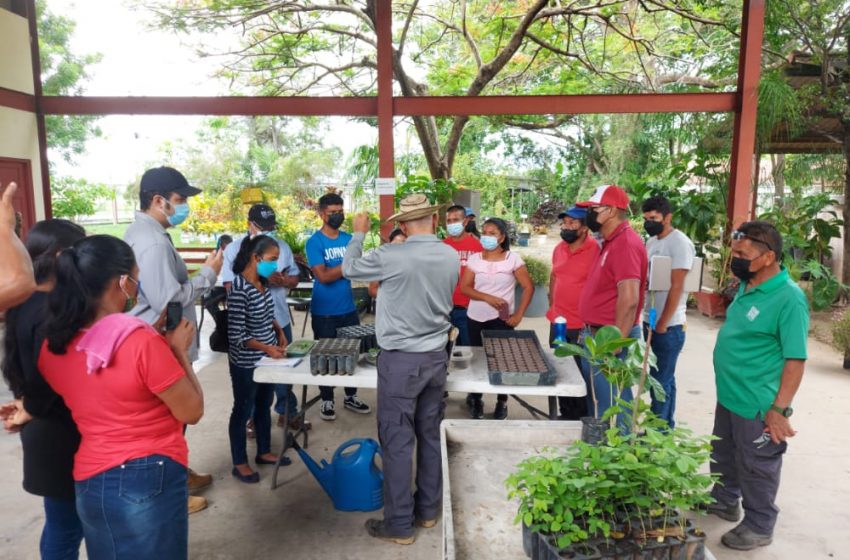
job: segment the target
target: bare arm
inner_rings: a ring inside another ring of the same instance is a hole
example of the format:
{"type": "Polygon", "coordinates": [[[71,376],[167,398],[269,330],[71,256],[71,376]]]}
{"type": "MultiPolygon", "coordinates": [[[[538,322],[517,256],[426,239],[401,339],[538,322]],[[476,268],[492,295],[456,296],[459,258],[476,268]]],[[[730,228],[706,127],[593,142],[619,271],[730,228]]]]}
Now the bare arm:
{"type": "Polygon", "coordinates": [[[328,268],[328,267],[322,264],[311,267],[311,270],[315,279],[317,279],[320,283],[325,284],[331,283],[343,277],[342,270],[342,265],[328,268]]]}
{"type": "Polygon", "coordinates": [[[639,295],[640,281],[636,279],[628,279],[620,282],[617,287],[618,294],[616,305],[615,324],[620,330],[624,337],[628,337],[629,333],[635,324],[635,320],[639,299],[639,295]]]}
{"type": "MultiPolygon", "coordinates": [[[[790,406],[801,383],[806,361],[798,359],[787,359],[783,368],[780,387],[773,404],[780,408],[786,408],[790,406]]],[[[776,411],[770,410],[765,413],[765,423],[769,429],[772,440],[777,444],[796,434],[795,430],[791,427],[790,420],[776,411]]]]}
{"type": "Polygon", "coordinates": [[[666,332],[670,320],[677,308],[684,289],[684,282],[689,270],[685,269],[673,269],[671,275],[671,285],[665,305],[660,317],[657,319],[655,332],[662,334],[666,332]]]}
{"type": "Polygon", "coordinates": [[[15,224],[15,213],[12,203],[12,198],[17,189],[16,183],[10,183],[5,190],[0,201],[0,263],[4,263],[0,269],[0,310],[4,310],[19,304],[28,298],[36,288],[33,272],[32,263],[24,246],[14,232],[15,224]]]}
{"type": "Polygon", "coordinates": [[[282,287],[290,289],[294,288],[297,286],[299,279],[299,275],[284,275],[279,272],[276,272],[269,277],[269,284],[274,287],[282,287]]]}
{"type": "Polygon", "coordinates": [[[553,296],[555,289],[556,278],[553,271],[550,274],[548,290],[548,303],[550,310],[553,306],[554,296],[553,296]]]}
{"type": "Polygon", "coordinates": [[[508,319],[507,324],[513,327],[517,326],[522,319],[527,308],[531,301],[534,291],[534,286],[529,274],[526,266],[524,265],[515,270],[514,275],[523,290],[521,299],[513,315],[508,319]]]}
{"type": "Polygon", "coordinates": [[[176,419],[187,424],[195,424],[203,417],[204,407],[203,389],[194,371],[191,361],[188,356],[188,349],[194,334],[194,326],[184,318],[175,330],[167,333],[166,338],[177,360],[187,375],[156,395],[164,402],[176,419]]]}
{"type": "Polygon", "coordinates": [[[368,293],[371,298],[375,298],[377,296],[378,290],[380,283],[376,281],[374,281],[369,283],[368,289],[368,293]]]}

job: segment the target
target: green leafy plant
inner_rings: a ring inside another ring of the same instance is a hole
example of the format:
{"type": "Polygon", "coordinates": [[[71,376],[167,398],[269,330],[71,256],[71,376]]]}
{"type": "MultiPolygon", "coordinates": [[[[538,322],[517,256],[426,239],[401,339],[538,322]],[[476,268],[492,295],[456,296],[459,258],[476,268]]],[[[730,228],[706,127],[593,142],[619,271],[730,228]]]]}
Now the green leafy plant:
{"type": "Polygon", "coordinates": [[[832,330],[832,343],[835,348],[845,356],[850,356],[850,311],[846,310],[843,310],[833,313],[832,330]]]}
{"type": "Polygon", "coordinates": [[[542,260],[532,256],[523,256],[523,260],[527,268],[532,281],[535,286],[545,286],[549,283],[551,268],[549,264],[542,260]]]}
{"type": "Polygon", "coordinates": [[[846,291],[848,287],[841,283],[829,267],[816,260],[808,260],[803,262],[797,261],[789,261],[792,263],[789,269],[789,273],[796,281],[806,277],[809,281],[803,286],[812,307],[816,311],[822,311],[829,308],[836,300],[842,290],[846,291]]]}

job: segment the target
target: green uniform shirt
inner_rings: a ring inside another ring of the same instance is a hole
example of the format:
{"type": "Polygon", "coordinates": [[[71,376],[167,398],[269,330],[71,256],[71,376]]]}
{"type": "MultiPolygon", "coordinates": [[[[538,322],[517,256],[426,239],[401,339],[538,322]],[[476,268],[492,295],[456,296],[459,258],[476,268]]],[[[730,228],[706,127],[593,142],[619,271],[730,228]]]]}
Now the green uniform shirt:
{"type": "Polygon", "coordinates": [[[782,373],[786,359],[806,360],[809,313],[807,298],[783,267],[778,274],[747,292],[744,284],[727,310],[727,317],[718,335],[713,355],[718,403],[741,417],[753,419],[762,416],[769,409],[779,390],[782,373]]]}

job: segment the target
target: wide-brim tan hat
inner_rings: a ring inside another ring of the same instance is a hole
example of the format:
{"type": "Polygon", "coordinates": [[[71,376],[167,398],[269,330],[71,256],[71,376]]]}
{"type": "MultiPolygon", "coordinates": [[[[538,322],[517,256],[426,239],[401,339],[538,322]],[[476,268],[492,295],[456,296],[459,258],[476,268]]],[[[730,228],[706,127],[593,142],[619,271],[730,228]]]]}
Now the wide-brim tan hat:
{"type": "Polygon", "coordinates": [[[415,193],[407,196],[399,202],[399,212],[389,217],[386,221],[390,222],[394,221],[403,222],[414,220],[426,217],[439,212],[441,205],[431,205],[426,195],[419,193],[415,193]]]}

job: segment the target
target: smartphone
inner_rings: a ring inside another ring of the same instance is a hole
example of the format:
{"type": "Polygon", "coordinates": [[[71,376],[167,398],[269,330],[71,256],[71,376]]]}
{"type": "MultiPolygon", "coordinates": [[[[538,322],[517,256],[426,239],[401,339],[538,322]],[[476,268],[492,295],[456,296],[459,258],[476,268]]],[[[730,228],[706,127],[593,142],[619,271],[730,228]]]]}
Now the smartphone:
{"type": "Polygon", "coordinates": [[[166,331],[172,331],[176,329],[182,319],[183,307],[181,303],[177,302],[170,302],[167,304],[166,315],[166,331]]]}
{"type": "Polygon", "coordinates": [[[217,252],[221,250],[222,242],[222,237],[220,237],[217,239],[215,251],[217,252]]]}

